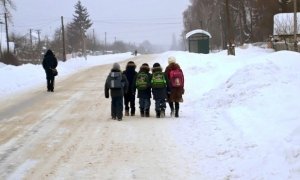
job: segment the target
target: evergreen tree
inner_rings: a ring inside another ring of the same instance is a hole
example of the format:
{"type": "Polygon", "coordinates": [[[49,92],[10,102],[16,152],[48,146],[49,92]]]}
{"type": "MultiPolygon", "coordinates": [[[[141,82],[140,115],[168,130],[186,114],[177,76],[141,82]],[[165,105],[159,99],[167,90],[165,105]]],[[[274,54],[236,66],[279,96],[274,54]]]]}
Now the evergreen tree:
{"type": "Polygon", "coordinates": [[[87,9],[82,4],[80,0],[79,0],[74,7],[75,7],[75,13],[73,16],[73,20],[67,27],[67,36],[71,47],[72,45],[73,49],[78,50],[81,48],[83,52],[84,55],[85,53],[85,43],[86,33],[88,29],[92,26],[92,23],[90,19],[89,20],[89,15],[87,9]]]}

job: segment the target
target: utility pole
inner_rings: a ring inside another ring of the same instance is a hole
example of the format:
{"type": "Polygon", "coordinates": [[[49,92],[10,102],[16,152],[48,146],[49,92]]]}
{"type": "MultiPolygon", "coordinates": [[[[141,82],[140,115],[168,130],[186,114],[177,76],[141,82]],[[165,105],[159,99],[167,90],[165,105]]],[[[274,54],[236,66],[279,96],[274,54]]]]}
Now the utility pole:
{"type": "Polygon", "coordinates": [[[41,53],[41,43],[40,38],[41,30],[37,29],[39,30],[36,30],[36,31],[38,35],[38,43],[37,50],[34,52],[38,54],[34,54],[38,57],[39,57],[41,53]]]}
{"type": "Polygon", "coordinates": [[[83,54],[86,61],[87,59],[86,46],[86,39],[84,31],[83,34],[83,54]]]}
{"type": "Polygon", "coordinates": [[[93,54],[95,51],[95,46],[96,42],[95,35],[95,30],[93,28],[93,54]]]}
{"type": "Polygon", "coordinates": [[[41,30],[37,29],[39,30],[36,30],[36,31],[38,35],[38,52],[40,55],[41,51],[40,53],[41,49],[41,43],[40,38],[41,30]]]}
{"type": "Polygon", "coordinates": [[[228,55],[235,55],[235,49],[234,45],[235,46],[233,42],[234,42],[234,39],[232,35],[231,22],[229,11],[229,0],[225,0],[226,11],[227,23],[227,44],[228,42],[227,47],[228,55]]]}
{"type": "Polygon", "coordinates": [[[38,35],[38,44],[40,47],[40,38],[41,30],[36,30],[36,31],[38,35]]]}
{"type": "Polygon", "coordinates": [[[61,16],[61,20],[62,30],[62,40],[63,50],[62,48],[63,52],[63,61],[66,61],[66,57],[65,44],[65,34],[64,25],[63,16],[61,16]]]}
{"type": "Polygon", "coordinates": [[[34,56],[33,51],[33,42],[32,33],[32,29],[30,29],[30,46],[31,56],[32,60],[34,56]]]}
{"type": "Polygon", "coordinates": [[[30,29],[30,44],[32,50],[33,44],[32,33],[32,29],[30,29]]]}
{"type": "MultiPolygon", "coordinates": [[[[10,49],[9,51],[9,42],[8,29],[8,24],[7,20],[8,16],[7,18],[7,13],[4,13],[5,17],[6,33],[7,47],[7,51],[9,54],[10,49]]],[[[5,1],[4,0],[4,2],[5,2],[5,1]]]]}
{"type": "Polygon", "coordinates": [[[105,40],[104,51],[104,55],[106,52],[106,45],[107,41],[106,43],[107,33],[105,31],[105,40]]]}
{"type": "Polygon", "coordinates": [[[297,53],[298,52],[298,48],[297,35],[297,0],[294,0],[294,49],[297,53]]]}
{"type": "Polygon", "coordinates": [[[0,42],[0,57],[1,59],[3,55],[2,52],[3,54],[2,47],[2,42],[1,44],[2,40],[2,25],[4,24],[1,20],[0,23],[1,29],[0,27],[1,31],[0,42]]]}

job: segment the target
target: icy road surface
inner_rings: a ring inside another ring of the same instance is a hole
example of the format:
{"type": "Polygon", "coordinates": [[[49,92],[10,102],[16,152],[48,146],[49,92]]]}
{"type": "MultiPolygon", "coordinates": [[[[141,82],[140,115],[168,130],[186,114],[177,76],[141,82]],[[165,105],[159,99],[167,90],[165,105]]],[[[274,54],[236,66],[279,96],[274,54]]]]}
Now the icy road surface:
{"type": "MultiPolygon", "coordinates": [[[[7,98],[0,102],[0,179],[175,179],[184,179],[191,176],[185,161],[181,156],[180,148],[176,146],[175,139],[169,134],[174,122],[172,118],[156,119],[152,109],[150,118],[140,118],[138,108],[138,100],[136,101],[137,117],[124,117],[122,122],[110,120],[110,99],[104,99],[104,82],[112,65],[103,65],[86,70],[62,80],[58,76],[54,93],[46,92],[46,87],[41,87],[26,93],[7,98]]],[[[155,56],[141,56],[129,60],[134,60],[139,68],[142,63],[154,60],[155,56]]],[[[124,61],[120,66],[124,68],[128,61],[124,61]]]]}

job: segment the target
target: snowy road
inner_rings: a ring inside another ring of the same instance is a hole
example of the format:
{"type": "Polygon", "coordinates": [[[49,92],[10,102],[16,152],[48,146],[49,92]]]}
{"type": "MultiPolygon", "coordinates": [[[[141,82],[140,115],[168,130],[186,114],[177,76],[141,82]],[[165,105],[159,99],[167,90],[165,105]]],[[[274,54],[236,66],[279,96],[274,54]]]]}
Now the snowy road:
{"type": "Polygon", "coordinates": [[[170,118],[167,107],[167,117],[160,119],[154,118],[154,101],[152,100],[151,118],[125,117],[122,122],[110,120],[110,100],[104,98],[103,89],[104,81],[114,62],[125,60],[121,65],[122,69],[132,56],[128,54],[120,54],[95,57],[91,57],[86,61],[82,59],[72,59],[59,65],[60,74],[54,94],[45,91],[45,86],[35,87],[44,82],[44,73],[40,66],[29,65],[16,67],[0,64],[1,83],[0,98],[0,179],[14,180],[19,179],[88,179],[121,180],[126,179],[227,180],[231,179],[252,180],[261,179],[296,180],[300,179],[300,147],[299,102],[300,72],[299,53],[286,51],[276,52],[251,46],[237,48],[237,56],[228,56],[225,51],[208,55],[180,52],[168,52],[161,54],[140,56],[133,58],[139,68],[145,61],[151,66],[157,61],[165,68],[169,56],[174,56],[184,70],[186,78],[184,100],[180,107],[180,118],[170,118]],[[84,72],[66,76],[85,68],[84,72]],[[31,92],[26,92],[27,88],[31,88],[31,92]],[[98,66],[105,63],[110,65],[98,66]],[[34,79],[35,84],[29,83],[34,79]]]}
{"type": "MultiPolygon", "coordinates": [[[[161,120],[151,117],[142,119],[138,116],[132,117],[126,117],[121,122],[110,120],[110,100],[104,98],[103,89],[104,82],[112,65],[105,65],[92,68],[62,80],[57,80],[55,93],[45,92],[44,87],[18,96],[8,98],[0,103],[0,175],[0,179],[174,179],[182,179],[189,173],[184,161],[180,156],[180,151],[169,134],[172,122],[172,118],[161,120]],[[175,172],[180,169],[180,173],[175,172]]],[[[138,56],[134,60],[138,67],[144,62],[150,62],[155,56],[138,56]]],[[[126,61],[121,65],[125,68],[126,61]]]]}

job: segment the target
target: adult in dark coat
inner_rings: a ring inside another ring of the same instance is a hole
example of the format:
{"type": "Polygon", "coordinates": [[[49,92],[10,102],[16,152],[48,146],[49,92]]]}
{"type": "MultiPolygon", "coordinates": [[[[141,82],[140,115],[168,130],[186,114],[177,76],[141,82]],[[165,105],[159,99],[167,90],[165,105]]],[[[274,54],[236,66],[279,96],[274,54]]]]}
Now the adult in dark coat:
{"type": "MultiPolygon", "coordinates": [[[[158,118],[163,117],[165,116],[166,102],[167,97],[167,93],[169,90],[169,81],[166,75],[163,72],[164,77],[166,82],[165,87],[157,88],[153,87],[153,84],[152,86],[152,90],[153,98],[155,101],[155,105],[156,117],[158,118]]],[[[159,63],[154,63],[152,70],[152,80],[154,76],[154,73],[158,72],[162,72],[162,68],[159,63]]]]}
{"type": "MultiPolygon", "coordinates": [[[[150,117],[150,113],[151,99],[151,79],[150,68],[148,64],[144,62],[140,68],[139,73],[141,73],[143,72],[147,74],[149,78],[148,79],[148,88],[143,90],[138,90],[138,94],[137,96],[139,99],[140,111],[141,117],[150,117]]],[[[137,87],[136,86],[136,81],[137,75],[134,79],[133,87],[133,91],[135,92],[137,87]]]]}
{"type": "Polygon", "coordinates": [[[129,85],[128,92],[124,94],[124,98],[125,112],[125,116],[129,116],[129,109],[130,111],[130,115],[133,116],[135,115],[135,94],[132,88],[131,88],[133,85],[134,77],[135,77],[137,73],[135,69],[136,69],[136,66],[134,62],[133,61],[129,61],[126,66],[126,70],[122,72],[126,77],[128,81],[129,85]],[[129,106],[130,104],[130,108],[129,106]]]}
{"type": "Polygon", "coordinates": [[[54,91],[54,87],[55,77],[53,73],[53,69],[55,69],[57,67],[58,63],[56,58],[53,52],[50,49],[45,53],[42,64],[44,69],[46,73],[47,85],[47,89],[48,93],[49,91],[53,92],[54,91]]]}
{"type": "Polygon", "coordinates": [[[120,121],[122,120],[123,114],[123,97],[126,92],[127,94],[128,88],[128,82],[126,76],[123,74],[122,73],[120,69],[120,65],[118,63],[114,63],[110,73],[109,74],[106,80],[105,85],[105,90],[104,88],[106,98],[109,98],[109,91],[110,89],[111,101],[111,115],[113,120],[117,119],[120,121]],[[121,77],[122,88],[112,88],[111,85],[111,81],[112,77],[117,77],[117,76],[121,77]]]}
{"type": "MultiPolygon", "coordinates": [[[[184,86],[182,87],[172,87],[172,85],[170,82],[170,90],[168,93],[168,101],[171,111],[171,117],[172,115],[173,117],[175,111],[175,115],[175,117],[179,117],[179,103],[184,101],[183,100],[182,96],[184,93],[184,86]],[[174,112],[174,104],[175,106],[175,110],[174,112]]],[[[165,73],[169,80],[170,78],[170,74],[171,70],[180,69],[178,70],[182,71],[180,67],[176,62],[176,61],[175,57],[169,57],[168,60],[169,65],[166,67],[165,72],[165,73]]]]}

